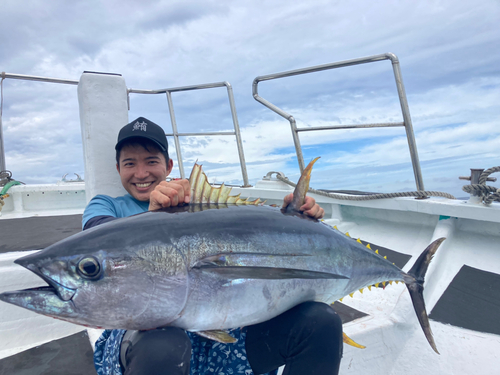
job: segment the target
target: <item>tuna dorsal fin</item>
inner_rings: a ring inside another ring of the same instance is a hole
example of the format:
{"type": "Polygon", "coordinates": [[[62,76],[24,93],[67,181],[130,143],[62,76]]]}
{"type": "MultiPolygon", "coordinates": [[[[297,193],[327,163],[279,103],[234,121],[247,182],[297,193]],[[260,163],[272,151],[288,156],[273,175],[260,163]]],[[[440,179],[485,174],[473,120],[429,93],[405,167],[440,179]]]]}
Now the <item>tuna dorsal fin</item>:
{"type": "Polygon", "coordinates": [[[302,173],[302,174],[293,193],[293,199],[291,203],[287,207],[287,211],[300,211],[300,207],[304,204],[306,195],[309,188],[310,177],[313,165],[320,157],[317,157],[309,163],[302,173]]]}
{"type": "Polygon", "coordinates": [[[226,186],[223,184],[218,187],[213,186],[208,183],[208,179],[206,175],[203,171],[201,165],[195,163],[192,170],[189,180],[191,188],[191,192],[190,203],[220,204],[254,205],[264,204],[266,202],[259,199],[252,200],[246,199],[241,199],[240,195],[230,196],[231,188],[226,186]]]}

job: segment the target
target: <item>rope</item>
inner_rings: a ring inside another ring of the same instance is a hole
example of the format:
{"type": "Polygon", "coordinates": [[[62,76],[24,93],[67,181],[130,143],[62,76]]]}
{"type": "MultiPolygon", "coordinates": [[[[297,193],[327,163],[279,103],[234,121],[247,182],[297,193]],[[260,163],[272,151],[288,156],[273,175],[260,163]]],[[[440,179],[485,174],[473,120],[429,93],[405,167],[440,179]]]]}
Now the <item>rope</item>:
{"type": "Polygon", "coordinates": [[[494,201],[500,202],[500,189],[485,184],[489,175],[496,172],[500,172],[500,166],[496,166],[483,171],[479,178],[479,184],[473,184],[462,186],[462,190],[472,195],[479,196],[485,205],[490,205],[494,201]]]}
{"type": "MultiPolygon", "coordinates": [[[[444,197],[450,199],[456,199],[453,195],[446,193],[442,192],[430,191],[417,191],[409,192],[389,193],[379,194],[357,195],[356,196],[340,194],[330,193],[310,188],[308,191],[316,194],[337,199],[342,200],[350,200],[359,201],[379,199],[384,199],[402,197],[409,197],[426,198],[430,196],[437,196],[444,197]]],[[[277,179],[295,188],[296,184],[290,181],[285,177],[277,175],[277,179]]]]}
{"type": "Polygon", "coordinates": [[[4,186],[0,193],[0,196],[2,196],[6,194],[9,189],[13,186],[23,184],[20,182],[15,180],[11,180],[4,186]]]}

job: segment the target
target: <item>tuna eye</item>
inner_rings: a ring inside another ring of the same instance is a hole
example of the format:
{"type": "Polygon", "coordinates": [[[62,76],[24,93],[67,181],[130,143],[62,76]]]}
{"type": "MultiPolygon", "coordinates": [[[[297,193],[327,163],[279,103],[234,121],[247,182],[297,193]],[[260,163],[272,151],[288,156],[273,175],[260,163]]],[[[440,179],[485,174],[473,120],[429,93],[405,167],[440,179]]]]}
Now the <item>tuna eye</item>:
{"type": "Polygon", "coordinates": [[[78,264],[78,270],[79,272],[82,276],[92,278],[96,276],[100,273],[100,266],[98,260],[93,257],[86,257],[81,260],[78,264]]]}

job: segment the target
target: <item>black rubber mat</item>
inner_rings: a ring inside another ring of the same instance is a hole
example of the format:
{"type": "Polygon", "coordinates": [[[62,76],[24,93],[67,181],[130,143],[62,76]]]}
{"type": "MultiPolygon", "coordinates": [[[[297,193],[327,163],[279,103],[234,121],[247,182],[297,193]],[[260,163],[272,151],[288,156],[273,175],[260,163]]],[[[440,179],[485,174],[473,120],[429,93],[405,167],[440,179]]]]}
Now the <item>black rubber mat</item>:
{"type": "Polygon", "coordinates": [[[472,330],[500,335],[500,290],[498,287],[500,284],[500,275],[464,265],[454,278],[434,307],[429,317],[436,321],[472,330]]]}
{"type": "Polygon", "coordinates": [[[0,360],[0,375],[96,375],[93,363],[93,351],[86,331],[78,333],[58,340],[56,340],[0,360]]]}
{"type": "Polygon", "coordinates": [[[382,257],[386,256],[388,260],[396,265],[397,267],[402,268],[404,267],[411,257],[411,255],[406,254],[402,253],[368,242],[364,240],[360,240],[364,246],[370,244],[371,249],[374,251],[378,250],[378,252],[382,257]]]}
{"type": "Polygon", "coordinates": [[[81,221],[82,215],[66,215],[64,216],[32,217],[27,218],[5,219],[0,219],[0,253],[42,249],[58,241],[81,231],[81,221]]]}

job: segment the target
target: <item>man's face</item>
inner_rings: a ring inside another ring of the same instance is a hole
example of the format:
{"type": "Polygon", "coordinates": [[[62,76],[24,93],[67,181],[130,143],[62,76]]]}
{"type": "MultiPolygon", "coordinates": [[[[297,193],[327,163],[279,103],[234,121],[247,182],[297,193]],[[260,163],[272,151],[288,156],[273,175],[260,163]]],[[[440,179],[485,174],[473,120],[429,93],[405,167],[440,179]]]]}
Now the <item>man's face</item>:
{"type": "Polygon", "coordinates": [[[160,151],[152,148],[148,151],[143,147],[139,145],[125,145],[120,151],[119,165],[116,166],[121,179],[122,184],[129,194],[139,201],[149,201],[151,193],[160,182],[165,181],[172,169],[174,162],[170,159],[167,166],[165,158],[160,151]]]}

